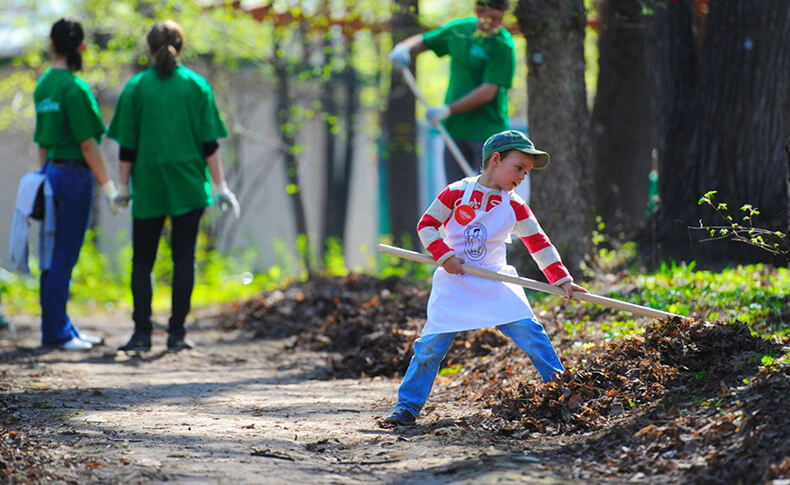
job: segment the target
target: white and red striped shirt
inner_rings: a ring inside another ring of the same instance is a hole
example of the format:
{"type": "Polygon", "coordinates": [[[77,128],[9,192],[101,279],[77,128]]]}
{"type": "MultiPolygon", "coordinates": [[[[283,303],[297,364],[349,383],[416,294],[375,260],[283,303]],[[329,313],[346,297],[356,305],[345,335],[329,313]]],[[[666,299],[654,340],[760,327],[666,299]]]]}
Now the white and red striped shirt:
{"type": "MultiPolygon", "coordinates": [[[[528,251],[551,285],[559,285],[573,280],[569,272],[562,262],[558,252],[542,229],[534,215],[521,197],[512,192],[510,204],[515,213],[516,219],[513,231],[524,243],[528,251]]],[[[440,264],[455,255],[455,251],[442,239],[439,229],[449,221],[455,207],[460,204],[464,193],[464,181],[460,180],[446,187],[433,202],[418,222],[417,229],[420,240],[436,261],[440,264]]],[[[470,197],[469,205],[476,210],[484,206],[487,212],[500,204],[502,199],[499,191],[486,188],[477,183],[470,197]]]]}

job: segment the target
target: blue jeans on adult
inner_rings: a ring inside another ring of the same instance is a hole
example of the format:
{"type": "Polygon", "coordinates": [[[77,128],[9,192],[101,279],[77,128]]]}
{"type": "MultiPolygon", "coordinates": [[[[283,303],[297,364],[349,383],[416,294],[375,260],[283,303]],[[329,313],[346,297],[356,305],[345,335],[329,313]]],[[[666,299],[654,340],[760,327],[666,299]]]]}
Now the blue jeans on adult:
{"type": "Polygon", "coordinates": [[[48,270],[42,270],[40,277],[40,300],[42,311],[42,345],[49,346],[58,345],[79,336],[79,331],[67,315],[67,306],[72,271],[78,260],[90,217],[93,193],[93,176],[90,170],[82,164],[72,163],[57,165],[48,160],[44,169],[54,192],[56,220],[56,232],[51,264],[48,270]]]}
{"type": "MultiPolygon", "coordinates": [[[[416,417],[427,400],[442,361],[455,336],[455,332],[450,332],[423,336],[417,339],[414,344],[414,354],[398,391],[398,402],[394,410],[404,409],[416,417]]],[[[513,340],[515,344],[528,354],[544,381],[548,382],[558,373],[563,373],[564,369],[542,325],[534,319],[526,319],[497,326],[500,331],[513,340]]]]}

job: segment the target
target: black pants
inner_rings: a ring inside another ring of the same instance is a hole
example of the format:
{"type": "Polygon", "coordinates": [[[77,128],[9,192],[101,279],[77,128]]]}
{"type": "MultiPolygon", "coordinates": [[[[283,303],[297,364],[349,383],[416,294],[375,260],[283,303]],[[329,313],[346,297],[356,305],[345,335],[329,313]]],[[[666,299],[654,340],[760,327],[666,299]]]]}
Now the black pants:
{"type": "MultiPolygon", "coordinates": [[[[172,307],[168,330],[171,336],[181,337],[185,335],[184,324],[191,305],[191,296],[194,284],[194,275],[195,251],[199,222],[203,212],[202,207],[180,216],[171,217],[171,242],[173,266],[172,293],[172,307]]],[[[133,219],[133,263],[131,283],[134,305],[133,318],[135,326],[135,333],[150,334],[152,330],[151,314],[152,290],[152,272],[157,252],[159,240],[166,216],[145,219],[137,218],[133,219]]]]}
{"type": "MultiPolygon", "coordinates": [[[[482,166],[482,148],[485,141],[454,140],[459,149],[474,172],[472,175],[478,175],[482,166]]],[[[446,178],[446,182],[448,185],[467,176],[460,166],[450,150],[445,145],[444,154],[444,162],[446,178]]]]}

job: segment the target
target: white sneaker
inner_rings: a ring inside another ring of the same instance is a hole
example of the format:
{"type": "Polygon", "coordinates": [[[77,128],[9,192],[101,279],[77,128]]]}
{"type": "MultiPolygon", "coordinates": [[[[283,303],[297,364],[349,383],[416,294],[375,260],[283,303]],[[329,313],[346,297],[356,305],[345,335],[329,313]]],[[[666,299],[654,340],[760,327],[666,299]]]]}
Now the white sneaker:
{"type": "Polygon", "coordinates": [[[58,346],[62,350],[76,351],[80,351],[91,350],[93,346],[92,344],[79,338],[76,337],[58,346]]]}
{"type": "Polygon", "coordinates": [[[77,338],[78,338],[95,346],[96,345],[103,345],[104,343],[104,338],[80,333],[77,338]]]}

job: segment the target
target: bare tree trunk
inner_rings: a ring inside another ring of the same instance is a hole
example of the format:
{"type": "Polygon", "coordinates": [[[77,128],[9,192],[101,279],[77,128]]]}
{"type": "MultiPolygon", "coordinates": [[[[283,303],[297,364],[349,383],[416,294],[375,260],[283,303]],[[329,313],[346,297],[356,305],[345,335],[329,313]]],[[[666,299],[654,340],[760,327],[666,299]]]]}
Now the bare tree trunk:
{"type": "Polygon", "coordinates": [[[333,238],[337,239],[342,245],[344,241],[347,209],[352,174],[354,150],[355,122],[356,114],[359,108],[358,97],[359,83],[352,63],[353,53],[353,38],[347,38],[344,48],[345,69],[339,76],[334,76],[325,86],[324,93],[325,97],[324,106],[327,117],[326,127],[328,144],[326,150],[327,165],[326,170],[326,192],[324,241],[333,238]],[[340,113],[336,99],[337,94],[336,87],[338,78],[342,80],[344,89],[344,104],[342,114],[345,134],[340,137],[340,113]],[[342,159],[338,160],[337,142],[340,138],[344,139],[342,159]]]}
{"type": "Polygon", "coordinates": [[[528,76],[529,126],[531,137],[537,146],[551,153],[551,162],[545,171],[532,171],[531,205],[539,221],[559,251],[566,265],[575,273],[590,248],[591,219],[588,202],[591,198],[590,150],[588,140],[589,117],[584,80],[584,66],[583,43],[586,18],[582,0],[521,0],[515,11],[521,30],[527,38],[529,70],[528,76]]]}
{"type": "MultiPolygon", "coordinates": [[[[325,198],[323,219],[324,223],[322,249],[327,240],[331,237],[340,237],[342,232],[337,223],[337,208],[336,149],[337,133],[338,129],[337,122],[338,117],[335,87],[336,83],[334,73],[332,73],[327,81],[323,84],[321,97],[326,137],[325,154],[325,198]]],[[[323,50],[325,57],[324,65],[331,65],[333,61],[332,33],[329,31],[324,34],[323,43],[323,50]]]]}
{"type": "MultiPolygon", "coordinates": [[[[396,242],[411,247],[417,247],[416,224],[419,216],[418,203],[418,185],[415,112],[415,98],[401,78],[401,73],[393,70],[391,77],[391,88],[388,95],[388,103],[384,118],[384,164],[386,168],[388,200],[392,234],[396,242]]],[[[418,0],[397,0],[398,10],[393,15],[391,20],[393,44],[417,33],[419,29],[416,19],[418,8],[418,0]]]]}
{"type": "Polygon", "coordinates": [[[348,204],[353,171],[353,164],[355,153],[356,124],[359,107],[359,95],[360,83],[352,61],[354,55],[353,38],[349,38],[346,53],[346,66],[344,74],[346,90],[346,94],[344,115],[346,131],[343,169],[338,197],[339,204],[338,217],[339,236],[341,243],[344,242],[345,228],[347,222],[348,204]]]}
{"type": "Polygon", "coordinates": [[[298,161],[292,149],[296,144],[295,136],[296,132],[290,114],[292,104],[289,89],[289,75],[287,65],[287,60],[279,59],[274,64],[277,83],[277,110],[276,117],[280,132],[281,143],[286,148],[284,152],[284,162],[287,179],[287,191],[293,207],[293,214],[296,224],[297,237],[304,237],[306,247],[298,249],[308,276],[313,276],[315,272],[311,256],[311,247],[304,205],[301,194],[301,186],[298,171],[298,161]]]}
{"type": "Polygon", "coordinates": [[[594,175],[595,209],[605,222],[609,234],[628,238],[644,224],[647,214],[648,178],[651,162],[651,152],[657,137],[651,87],[648,76],[649,67],[645,53],[647,36],[645,23],[648,19],[643,13],[643,2],[639,0],[603,0],[600,9],[602,27],[599,40],[599,74],[594,108],[592,114],[591,126],[593,154],[592,164],[594,175]]]}
{"type": "MultiPolygon", "coordinates": [[[[790,4],[784,0],[768,0],[761,2],[743,2],[736,0],[719,0],[712,3],[698,63],[672,65],[671,77],[679,78],[685,75],[674,69],[699,71],[698,83],[686,83],[670,116],[666,142],[662,155],[660,194],[662,205],[658,215],[658,236],[670,256],[678,257],[742,259],[755,253],[735,243],[707,244],[703,253],[691,242],[705,234],[687,232],[686,225],[718,223],[709,208],[698,206],[697,201],[706,191],[717,190],[716,200],[727,203],[733,218],[741,219],[740,206],[747,203],[760,208],[762,215],[753,225],[781,231],[786,228],[788,215],[788,169],[782,153],[782,142],[786,134],[785,106],[790,77],[790,4]]],[[[689,2],[674,2],[668,6],[669,22],[682,27],[683,49],[664,50],[665,57],[674,58],[681,52],[690,60],[694,58],[690,14],[689,2]]]]}

